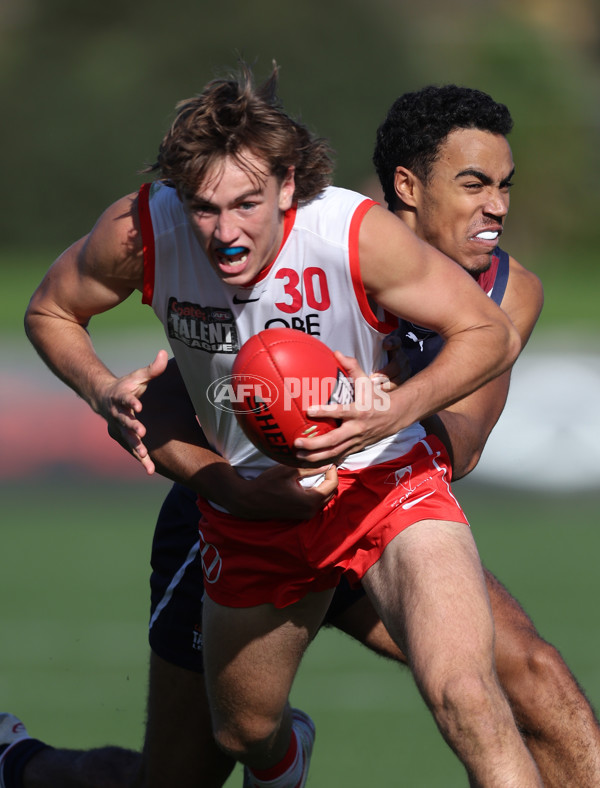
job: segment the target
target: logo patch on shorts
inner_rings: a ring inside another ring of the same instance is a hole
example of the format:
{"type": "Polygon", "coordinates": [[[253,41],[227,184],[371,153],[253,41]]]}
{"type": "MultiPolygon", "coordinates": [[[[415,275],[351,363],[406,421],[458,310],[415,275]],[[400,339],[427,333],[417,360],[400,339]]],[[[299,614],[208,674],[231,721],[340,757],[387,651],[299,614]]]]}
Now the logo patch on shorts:
{"type": "Polygon", "coordinates": [[[222,567],[222,560],[217,548],[213,545],[205,541],[202,531],[199,529],[200,551],[200,555],[205,581],[210,584],[214,584],[219,579],[222,567]]]}
{"type": "Polygon", "coordinates": [[[411,492],[415,489],[412,483],[412,476],[413,470],[412,465],[408,465],[394,471],[394,473],[387,477],[385,481],[386,484],[393,484],[396,488],[400,487],[407,492],[411,492]]]}
{"type": "Polygon", "coordinates": [[[203,642],[202,629],[200,624],[195,624],[194,629],[192,635],[193,642],[192,643],[192,648],[196,651],[202,652],[203,648],[203,642]]]}

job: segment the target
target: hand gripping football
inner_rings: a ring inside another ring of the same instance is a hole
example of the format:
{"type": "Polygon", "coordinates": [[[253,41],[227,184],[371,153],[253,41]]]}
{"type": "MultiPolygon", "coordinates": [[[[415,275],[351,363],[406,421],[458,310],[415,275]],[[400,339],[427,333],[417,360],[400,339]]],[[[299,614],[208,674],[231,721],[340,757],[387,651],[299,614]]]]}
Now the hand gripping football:
{"type": "Polygon", "coordinates": [[[293,466],[299,465],[293,444],[300,436],[314,437],[329,431],[339,424],[334,418],[311,419],[306,416],[306,408],[330,403],[347,404],[353,402],[353,382],[346,374],[330,348],[314,336],[289,328],[273,328],[261,331],[243,345],[234,362],[231,383],[234,393],[234,408],[238,422],[250,441],[265,454],[278,462],[293,466]]]}

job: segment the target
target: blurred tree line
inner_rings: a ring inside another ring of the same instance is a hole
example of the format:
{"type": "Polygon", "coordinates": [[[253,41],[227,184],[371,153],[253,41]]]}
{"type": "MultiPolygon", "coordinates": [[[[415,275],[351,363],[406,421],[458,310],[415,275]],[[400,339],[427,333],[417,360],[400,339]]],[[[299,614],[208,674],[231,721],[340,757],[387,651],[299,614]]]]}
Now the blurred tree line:
{"type": "Polygon", "coordinates": [[[0,126],[4,183],[0,227],[0,263],[12,259],[7,252],[38,250],[51,257],[89,229],[102,208],[143,181],[137,171],[152,160],[178,100],[200,91],[207,81],[235,67],[238,54],[253,65],[259,79],[267,75],[273,58],[281,65],[281,95],[287,110],[330,140],[337,154],[337,184],[367,191],[372,174],[371,155],[375,131],[397,94],[430,83],[455,82],[483,89],[509,106],[516,122],[511,140],[517,168],[506,242],[517,257],[534,259],[568,250],[570,266],[587,266],[598,239],[600,94],[598,7],[594,0],[428,0],[415,4],[397,0],[305,0],[301,3],[182,0],[105,0],[91,4],[80,0],[0,0],[0,87],[4,120],[0,126]]]}

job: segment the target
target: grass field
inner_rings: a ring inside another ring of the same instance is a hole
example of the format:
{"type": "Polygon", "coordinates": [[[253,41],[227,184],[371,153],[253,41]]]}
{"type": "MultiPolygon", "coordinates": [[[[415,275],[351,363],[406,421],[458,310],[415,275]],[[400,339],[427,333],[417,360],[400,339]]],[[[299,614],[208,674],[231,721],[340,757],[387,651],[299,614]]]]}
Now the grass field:
{"type": "MultiPolygon", "coordinates": [[[[131,484],[98,483],[86,478],[58,474],[35,483],[2,485],[2,544],[0,550],[1,635],[0,668],[0,708],[22,716],[32,734],[59,746],[88,747],[111,742],[135,748],[140,745],[143,728],[147,660],[148,560],[154,519],[167,483],[151,479],[131,484]]],[[[371,655],[342,635],[329,631],[321,633],[306,656],[293,693],[293,701],[311,713],[317,724],[318,738],[309,785],[352,787],[405,785],[415,788],[450,788],[467,785],[462,769],[440,738],[406,672],[371,655]]],[[[598,515],[600,496],[596,493],[564,497],[486,488],[464,481],[457,490],[469,515],[485,563],[496,571],[533,617],[542,633],[559,647],[593,702],[600,702],[600,638],[597,565],[600,546],[598,515]]],[[[237,772],[227,786],[241,785],[237,772]]]]}

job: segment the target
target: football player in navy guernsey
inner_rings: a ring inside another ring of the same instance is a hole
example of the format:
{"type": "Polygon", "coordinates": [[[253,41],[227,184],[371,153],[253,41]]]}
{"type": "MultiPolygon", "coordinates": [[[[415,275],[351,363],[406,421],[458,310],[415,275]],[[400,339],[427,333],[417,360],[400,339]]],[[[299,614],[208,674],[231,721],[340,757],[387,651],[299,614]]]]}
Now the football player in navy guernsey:
{"type": "MultiPolygon", "coordinates": [[[[179,382],[176,368],[153,381],[144,397],[144,420],[150,428],[146,439],[158,468],[186,482],[190,488],[175,485],[161,512],[154,541],[150,640],[152,653],[147,741],[143,755],[112,747],[83,753],[55,750],[29,738],[21,722],[7,714],[0,723],[0,740],[6,744],[2,775],[5,785],[165,785],[176,772],[179,786],[221,786],[234,765],[212,742],[202,669],[200,605],[202,572],[197,546],[197,514],[193,487],[217,469],[199,471],[193,455],[205,442],[199,429],[195,437],[183,418],[179,434],[161,424],[163,397],[179,398],[178,414],[187,408],[193,421],[193,408],[179,382]],[[177,472],[167,471],[171,451],[179,457],[177,472]]],[[[421,237],[440,248],[470,272],[513,319],[525,344],[539,313],[542,299],[540,283],[496,246],[507,211],[512,161],[503,142],[512,124],[506,109],[478,91],[448,86],[405,95],[395,103],[379,131],[375,159],[388,205],[421,237]]],[[[489,573],[485,573],[496,624],[496,665],[515,715],[547,785],[596,786],[598,778],[598,727],[592,711],[557,651],[541,639],[519,606],[489,573]]],[[[473,468],[506,400],[509,372],[429,420],[428,429],[442,435],[453,455],[455,479],[473,468]]],[[[378,619],[362,590],[340,585],[327,614],[327,621],[391,658],[406,661],[378,619]]],[[[238,512],[249,518],[263,517],[260,484],[265,481],[270,493],[290,478],[290,470],[274,468],[253,486],[230,476],[231,490],[239,490],[238,512]]],[[[415,371],[434,354],[435,335],[414,325],[403,324],[401,334],[415,371]]],[[[299,519],[311,513],[304,510],[296,512],[299,519]]],[[[150,471],[153,462],[142,456],[150,471]]]]}

